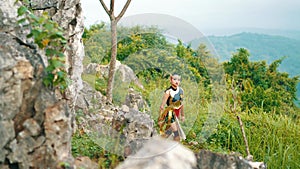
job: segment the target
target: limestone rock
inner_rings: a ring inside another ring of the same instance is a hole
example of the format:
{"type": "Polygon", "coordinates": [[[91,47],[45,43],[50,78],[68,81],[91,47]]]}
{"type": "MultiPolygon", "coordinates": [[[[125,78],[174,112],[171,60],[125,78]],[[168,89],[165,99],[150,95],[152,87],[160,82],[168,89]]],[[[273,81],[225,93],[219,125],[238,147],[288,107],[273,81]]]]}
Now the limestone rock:
{"type": "Polygon", "coordinates": [[[74,160],[71,154],[71,146],[72,124],[74,117],[74,108],[76,97],[82,87],[81,75],[82,71],[83,45],[81,40],[81,36],[83,32],[83,20],[81,6],[79,0],[54,0],[30,1],[33,12],[37,15],[45,11],[49,12],[51,19],[55,20],[65,31],[65,36],[68,41],[68,48],[65,52],[67,60],[67,72],[72,82],[65,95],[58,95],[57,91],[45,87],[42,82],[44,68],[48,64],[44,51],[39,49],[33,42],[33,40],[26,37],[30,31],[28,27],[24,27],[17,23],[17,10],[23,1],[7,0],[0,3],[0,92],[0,168],[18,168],[22,169],[35,168],[57,168],[63,163],[67,163],[73,167],[74,160]]]}
{"type": "Polygon", "coordinates": [[[80,169],[82,168],[83,169],[97,169],[99,168],[97,163],[93,161],[87,157],[77,157],[75,160],[75,166],[80,169]]]}
{"type": "Polygon", "coordinates": [[[124,104],[130,108],[144,112],[148,112],[150,109],[146,101],[143,99],[141,94],[137,92],[132,88],[129,88],[128,90],[128,94],[126,95],[125,102],[124,104]]]}
{"type": "Polygon", "coordinates": [[[258,163],[249,161],[235,154],[231,155],[225,154],[216,153],[209,151],[205,150],[201,150],[197,155],[196,153],[197,159],[197,168],[200,169],[204,169],[208,168],[213,169],[266,169],[264,163],[259,163],[258,167],[256,166],[258,163]]]}
{"type": "Polygon", "coordinates": [[[97,91],[91,86],[86,82],[83,82],[83,88],[79,93],[78,97],[77,98],[75,108],[76,106],[76,111],[80,111],[86,112],[90,109],[95,109],[93,110],[100,109],[101,109],[102,105],[100,104],[104,103],[104,97],[101,93],[97,91]]]}
{"type": "MultiPolygon", "coordinates": [[[[132,69],[128,66],[123,64],[119,61],[116,61],[116,74],[120,73],[119,74],[121,75],[120,80],[123,82],[128,83],[133,82],[139,87],[142,89],[144,89],[143,85],[138,81],[138,79],[132,69]]],[[[93,74],[101,76],[99,77],[103,77],[107,78],[108,76],[109,69],[109,65],[100,65],[95,63],[91,63],[84,68],[84,73],[89,74],[93,74]]]]}
{"type": "Polygon", "coordinates": [[[196,165],[196,158],[193,152],[177,142],[164,139],[159,137],[155,137],[145,143],[143,147],[135,154],[127,157],[127,158],[123,163],[119,165],[116,169],[142,169],[140,168],[147,169],[195,169],[196,165]]]}

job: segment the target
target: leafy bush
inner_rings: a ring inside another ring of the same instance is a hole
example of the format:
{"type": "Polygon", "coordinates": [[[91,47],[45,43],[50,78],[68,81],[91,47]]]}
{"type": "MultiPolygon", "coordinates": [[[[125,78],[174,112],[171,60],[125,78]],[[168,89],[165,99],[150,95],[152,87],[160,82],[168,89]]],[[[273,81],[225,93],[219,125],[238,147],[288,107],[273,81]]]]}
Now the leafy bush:
{"type": "MultiPolygon", "coordinates": [[[[18,15],[19,19],[18,23],[25,27],[30,27],[30,32],[27,36],[27,38],[33,38],[34,42],[40,49],[44,50],[48,60],[48,65],[45,70],[46,74],[43,78],[43,82],[45,86],[50,87],[58,87],[62,93],[68,86],[70,82],[66,71],[65,62],[65,56],[63,52],[66,48],[67,40],[65,39],[63,29],[55,22],[51,20],[47,12],[44,12],[41,16],[37,16],[32,13],[26,6],[20,6],[18,9],[18,15]]],[[[28,0],[25,0],[24,3],[29,4],[28,0]]]]}

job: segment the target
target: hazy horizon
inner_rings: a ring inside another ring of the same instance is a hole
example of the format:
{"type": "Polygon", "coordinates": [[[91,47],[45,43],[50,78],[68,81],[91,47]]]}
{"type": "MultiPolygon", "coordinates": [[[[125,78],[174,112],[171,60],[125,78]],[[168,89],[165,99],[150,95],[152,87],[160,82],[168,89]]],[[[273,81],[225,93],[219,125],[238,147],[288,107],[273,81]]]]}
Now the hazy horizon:
{"type": "MultiPolygon", "coordinates": [[[[254,30],[260,31],[267,30],[271,30],[274,32],[293,31],[300,32],[300,23],[298,17],[300,14],[299,5],[300,7],[300,1],[296,0],[277,0],[279,1],[266,0],[262,1],[258,0],[245,0],[241,1],[233,0],[224,1],[212,0],[208,1],[190,0],[167,0],[161,1],[157,0],[141,1],[135,1],[133,0],[126,12],[123,18],[135,15],[150,13],[164,14],[179,18],[191,24],[201,32],[207,36],[212,35],[225,35],[254,30]]],[[[88,26],[102,21],[105,22],[109,22],[109,19],[103,8],[98,0],[83,0],[82,3],[83,12],[85,19],[85,25],[88,26]]],[[[116,14],[118,14],[126,0],[121,0],[116,2],[115,1],[116,14]]],[[[106,3],[109,7],[109,1],[105,0],[106,3]]]]}

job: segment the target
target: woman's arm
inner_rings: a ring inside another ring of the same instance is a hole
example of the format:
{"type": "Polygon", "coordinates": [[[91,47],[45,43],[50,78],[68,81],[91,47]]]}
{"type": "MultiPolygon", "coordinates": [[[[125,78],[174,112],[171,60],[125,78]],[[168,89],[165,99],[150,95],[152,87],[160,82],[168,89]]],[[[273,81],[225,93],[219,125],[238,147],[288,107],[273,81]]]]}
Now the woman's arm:
{"type": "MultiPolygon", "coordinates": [[[[180,117],[181,121],[184,121],[185,119],[184,110],[184,106],[183,105],[181,106],[180,117]]],[[[181,102],[183,103],[184,92],[182,88],[180,89],[182,89],[181,102]]]]}
{"type": "Polygon", "coordinates": [[[170,96],[170,94],[169,90],[165,92],[163,98],[162,97],[162,102],[160,106],[160,110],[163,111],[169,96],[170,96]]]}
{"type": "Polygon", "coordinates": [[[184,106],[182,105],[180,109],[180,117],[181,121],[184,121],[185,119],[184,110],[184,106]]]}

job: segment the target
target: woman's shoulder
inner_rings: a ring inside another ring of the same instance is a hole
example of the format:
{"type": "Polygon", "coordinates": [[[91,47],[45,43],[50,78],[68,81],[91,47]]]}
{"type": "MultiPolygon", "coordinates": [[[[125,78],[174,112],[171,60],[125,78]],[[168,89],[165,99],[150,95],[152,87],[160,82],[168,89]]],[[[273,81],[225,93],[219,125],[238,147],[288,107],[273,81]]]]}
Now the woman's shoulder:
{"type": "Polygon", "coordinates": [[[179,92],[183,93],[184,92],[183,88],[179,87],[179,92]]]}
{"type": "Polygon", "coordinates": [[[167,88],[166,87],[165,92],[171,90],[172,88],[172,86],[171,86],[167,88]]]}

